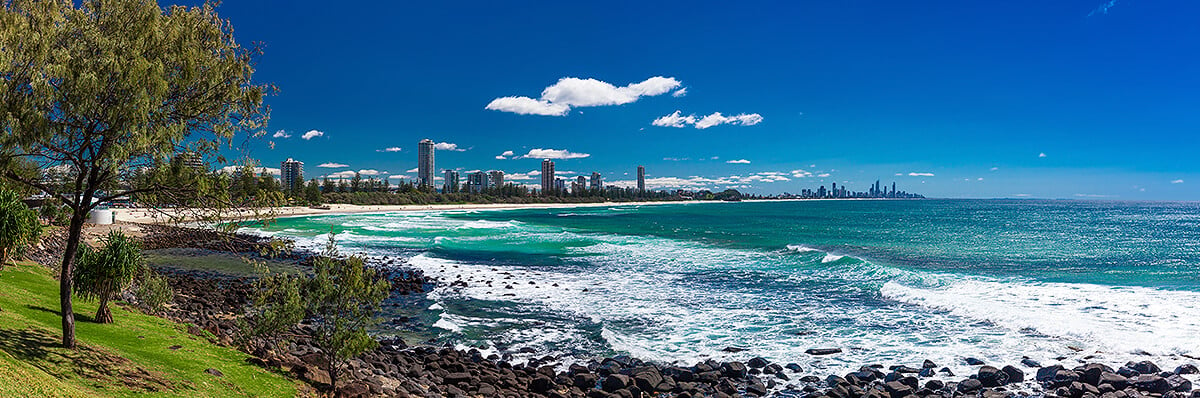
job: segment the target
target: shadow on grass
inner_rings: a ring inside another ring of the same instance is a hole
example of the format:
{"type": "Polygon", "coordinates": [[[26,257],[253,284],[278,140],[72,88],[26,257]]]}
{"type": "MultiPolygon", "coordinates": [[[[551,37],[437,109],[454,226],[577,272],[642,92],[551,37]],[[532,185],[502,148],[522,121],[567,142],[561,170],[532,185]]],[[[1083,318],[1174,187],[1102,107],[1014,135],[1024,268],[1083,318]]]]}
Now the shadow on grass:
{"type": "MultiPolygon", "coordinates": [[[[61,317],[61,311],[55,310],[40,306],[26,305],[27,308],[32,310],[50,313],[55,315],[61,317]]],[[[77,322],[94,322],[94,317],[85,314],[75,313],[74,315],[77,322]]]]}
{"type": "Polygon", "coordinates": [[[162,391],[171,389],[170,381],[134,365],[127,359],[81,344],[74,349],[62,349],[59,337],[44,329],[30,329],[19,330],[0,329],[0,349],[25,362],[59,379],[80,378],[85,379],[96,388],[104,389],[121,386],[136,391],[162,391]]]}

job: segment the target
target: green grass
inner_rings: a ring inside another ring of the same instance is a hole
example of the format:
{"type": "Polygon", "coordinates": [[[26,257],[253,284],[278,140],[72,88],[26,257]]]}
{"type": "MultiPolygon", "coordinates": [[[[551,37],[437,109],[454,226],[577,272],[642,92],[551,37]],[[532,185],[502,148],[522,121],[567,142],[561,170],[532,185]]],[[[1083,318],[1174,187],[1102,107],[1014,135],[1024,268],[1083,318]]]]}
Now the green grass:
{"type": "Polygon", "coordinates": [[[196,397],[295,396],[301,393],[299,382],[245,362],[247,355],[188,334],[185,326],[111,303],[115,323],[104,325],[91,322],[97,303],[75,300],[76,330],[79,347],[73,350],[60,348],[61,319],[58,313],[58,283],[44,267],[29,263],[6,266],[0,276],[0,397],[81,396],[185,396],[196,397]],[[220,371],[224,376],[215,376],[205,372],[211,368],[220,371]]]}

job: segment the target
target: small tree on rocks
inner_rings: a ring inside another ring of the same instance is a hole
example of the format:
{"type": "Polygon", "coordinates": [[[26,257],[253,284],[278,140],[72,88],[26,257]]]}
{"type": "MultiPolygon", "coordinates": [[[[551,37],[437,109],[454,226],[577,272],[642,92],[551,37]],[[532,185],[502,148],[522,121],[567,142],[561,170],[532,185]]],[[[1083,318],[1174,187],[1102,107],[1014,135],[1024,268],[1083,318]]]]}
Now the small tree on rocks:
{"type": "Polygon", "coordinates": [[[314,274],[305,284],[305,301],[315,321],[314,343],[321,348],[326,360],[331,381],[336,389],[338,368],[346,361],[376,346],[377,342],[368,334],[368,328],[379,324],[378,312],[389,291],[389,283],[374,270],[366,267],[362,257],[354,256],[343,258],[339,255],[334,236],[331,232],[325,251],[314,261],[313,270],[314,274]]]}
{"type": "Polygon", "coordinates": [[[77,295],[84,299],[99,299],[99,306],[95,319],[96,323],[113,323],[113,318],[107,304],[110,299],[131,287],[135,278],[142,270],[144,266],[139,244],[119,231],[112,231],[104,238],[103,247],[97,250],[84,245],[79,251],[78,266],[74,276],[77,295]]]}

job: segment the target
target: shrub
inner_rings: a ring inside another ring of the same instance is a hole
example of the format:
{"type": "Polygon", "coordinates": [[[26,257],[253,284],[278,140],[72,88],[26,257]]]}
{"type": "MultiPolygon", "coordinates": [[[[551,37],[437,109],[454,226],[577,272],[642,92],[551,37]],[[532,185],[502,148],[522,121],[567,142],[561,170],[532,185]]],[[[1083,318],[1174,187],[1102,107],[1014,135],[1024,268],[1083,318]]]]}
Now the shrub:
{"type": "Polygon", "coordinates": [[[35,213],[22,202],[20,196],[14,191],[0,188],[0,270],[6,264],[20,256],[23,256],[26,249],[37,240],[41,232],[41,227],[35,213]]]}
{"type": "Polygon", "coordinates": [[[144,266],[139,244],[119,231],[112,231],[103,240],[103,247],[97,250],[84,245],[78,252],[78,263],[74,275],[75,293],[85,299],[99,299],[100,304],[95,319],[97,323],[113,323],[112,315],[107,305],[110,299],[131,287],[135,277],[141,272],[144,266]]]}
{"type": "Polygon", "coordinates": [[[166,304],[174,300],[174,292],[168,282],[167,278],[146,267],[143,272],[141,280],[138,285],[135,294],[141,307],[146,310],[152,312],[160,312],[166,304]]]}

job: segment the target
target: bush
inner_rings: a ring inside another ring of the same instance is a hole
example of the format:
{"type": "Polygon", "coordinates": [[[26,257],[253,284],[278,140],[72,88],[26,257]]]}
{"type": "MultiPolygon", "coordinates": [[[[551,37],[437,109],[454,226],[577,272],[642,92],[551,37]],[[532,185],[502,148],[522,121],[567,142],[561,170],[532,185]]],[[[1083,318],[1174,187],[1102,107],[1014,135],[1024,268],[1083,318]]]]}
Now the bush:
{"type": "Polygon", "coordinates": [[[99,251],[83,245],[78,252],[77,267],[74,273],[75,293],[85,299],[99,299],[100,303],[95,319],[97,323],[113,323],[112,315],[107,305],[108,301],[131,286],[135,277],[139,275],[144,267],[140,245],[119,231],[112,231],[103,239],[104,245],[99,251]]]}
{"type": "Polygon", "coordinates": [[[23,256],[28,246],[36,242],[41,232],[41,227],[36,214],[23,203],[19,195],[14,191],[0,188],[0,270],[6,264],[18,257],[23,256]]]}
{"type": "Polygon", "coordinates": [[[50,225],[59,226],[67,226],[70,222],[71,213],[66,210],[64,206],[60,206],[52,203],[45,203],[39,207],[39,217],[47,221],[50,225]]]}
{"type": "Polygon", "coordinates": [[[162,310],[166,304],[174,300],[174,292],[168,282],[167,278],[146,267],[143,272],[141,280],[136,289],[135,294],[141,307],[145,310],[152,312],[158,312],[162,310]]]}

